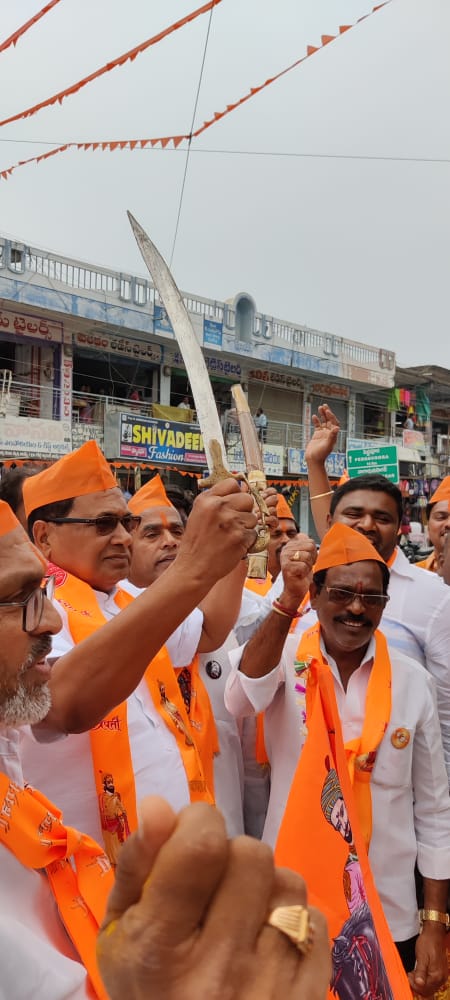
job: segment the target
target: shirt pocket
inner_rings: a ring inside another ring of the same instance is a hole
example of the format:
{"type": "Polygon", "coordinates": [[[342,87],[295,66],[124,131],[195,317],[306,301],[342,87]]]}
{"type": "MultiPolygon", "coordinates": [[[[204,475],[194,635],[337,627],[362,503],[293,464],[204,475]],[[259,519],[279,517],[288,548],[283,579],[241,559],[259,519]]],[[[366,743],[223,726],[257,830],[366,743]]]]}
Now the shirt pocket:
{"type": "Polygon", "coordinates": [[[373,774],[373,779],[378,784],[391,788],[400,788],[412,785],[412,771],[413,747],[415,732],[415,727],[404,722],[400,723],[390,722],[379,748],[373,774]]]}

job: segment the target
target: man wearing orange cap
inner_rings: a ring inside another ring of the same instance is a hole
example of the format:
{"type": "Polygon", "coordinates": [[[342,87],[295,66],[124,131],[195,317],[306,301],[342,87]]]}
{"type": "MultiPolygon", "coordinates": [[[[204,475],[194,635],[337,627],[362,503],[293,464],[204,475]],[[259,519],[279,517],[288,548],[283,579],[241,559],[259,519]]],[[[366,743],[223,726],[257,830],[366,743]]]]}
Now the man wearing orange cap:
{"type": "Polygon", "coordinates": [[[450,596],[437,574],[424,572],[408,561],[398,544],[403,507],[402,497],[398,487],[381,475],[369,474],[353,478],[333,491],[330,487],[324,463],[328,454],[333,450],[339,430],[339,422],[328,406],[322,406],[314,420],[315,430],[305,454],[308,468],[311,507],[319,537],[323,535],[329,525],[338,521],[345,523],[367,537],[387,563],[390,569],[389,602],[383,616],[383,628],[390,645],[421,663],[432,675],[436,683],[438,707],[445,761],[450,785],[450,596]]]}
{"type": "MultiPolygon", "coordinates": [[[[327,974],[326,931],[320,914],[313,915],[317,935],[308,961],[301,967],[297,951],[277,929],[268,930],[264,917],[283,900],[304,906],[307,900],[304,882],[292,873],[278,873],[258,843],[241,840],[230,845],[219,812],[199,803],[176,817],[164,801],[152,799],[142,802],[139,835],[130,838],[118,863],[118,874],[98,942],[98,964],[108,988],[103,985],[96,963],[97,934],[112,881],[104,851],[86,836],[64,826],[58,808],[29,786],[24,787],[18,729],[26,723],[38,725],[50,708],[49,667],[45,658],[61,622],[49,599],[49,582],[43,588],[45,564],[7,505],[0,500],[0,614],[2,641],[0,656],[0,890],[3,908],[0,916],[1,996],[13,1000],[89,1000],[120,1000],[126,990],[134,996],[154,996],[181,1000],[189,989],[227,991],[234,1000],[242,1000],[255,990],[262,1000],[273,996],[274,982],[285,982],[285,999],[297,997],[312,974],[315,984],[314,1000],[322,1000],[327,974]],[[211,964],[210,936],[217,937],[215,919],[221,914],[222,959],[211,964]],[[230,977],[228,954],[235,958],[236,974],[230,977]],[[151,874],[153,883],[150,898],[146,888],[151,874]]],[[[59,707],[68,693],[63,683],[66,670],[71,690],[72,657],[58,661],[59,707]]],[[[164,582],[154,587],[149,607],[161,616],[160,596],[167,597],[167,586],[164,582]]],[[[85,667],[80,676],[81,686],[90,684],[90,671],[85,667]]],[[[86,641],[86,649],[95,657],[95,637],[86,641]]]]}
{"type": "Polygon", "coordinates": [[[270,531],[270,541],[268,547],[268,570],[273,583],[276,579],[281,569],[280,561],[280,557],[282,549],[290,539],[295,537],[298,529],[291,508],[288,504],[283,494],[279,494],[276,509],[278,520],[278,526],[270,531]]]}
{"type": "MultiPolygon", "coordinates": [[[[64,625],[54,645],[53,656],[56,661],[65,655],[74,657],[74,679],[86,637],[97,636],[99,662],[106,661],[105,649],[124,673],[119,693],[115,678],[108,715],[88,733],[83,733],[89,726],[89,706],[76,728],[84,734],[67,738],[59,747],[59,768],[54,768],[49,746],[36,747],[31,740],[24,740],[24,763],[32,781],[63,806],[67,821],[82,828],[100,842],[111,842],[101,806],[104,796],[104,775],[108,775],[122,806],[120,829],[136,829],[138,801],[147,793],[162,793],[177,810],[192,800],[213,801],[206,766],[212,771],[216,735],[207,708],[198,698],[195,731],[163,642],[174,629],[164,629],[165,610],[159,621],[145,611],[150,592],[136,601],[116,586],[129,572],[132,533],[140,519],[130,512],[97,444],[92,441],[24,484],[24,505],[37,546],[54,567],[57,601],[64,625]],[[118,638],[113,649],[108,640],[114,625],[118,638]],[[121,625],[134,617],[137,624],[134,630],[121,625]],[[155,658],[154,635],[162,633],[155,658]]],[[[201,557],[192,546],[188,581],[183,579],[187,566],[179,566],[177,590],[185,583],[187,590],[201,589],[200,601],[215,582],[236,566],[236,555],[216,560],[212,531],[208,539],[215,553],[212,559],[204,538],[201,557]],[[208,557],[215,567],[205,568],[208,557]]],[[[209,497],[200,498],[200,508],[224,503],[233,507],[237,519],[233,530],[229,519],[223,529],[242,533],[248,510],[250,501],[237,488],[224,484],[209,492],[209,497]]],[[[182,622],[193,607],[178,598],[177,619],[182,622]]],[[[207,539],[210,527],[204,518],[202,526],[207,539]]]]}
{"type": "Polygon", "coordinates": [[[347,755],[357,746],[366,761],[365,770],[370,776],[371,805],[367,808],[367,782],[363,782],[363,817],[374,879],[394,939],[409,972],[414,968],[419,918],[416,906],[414,867],[416,859],[424,880],[425,904],[423,928],[416,950],[418,963],[413,986],[423,996],[446,979],[445,945],[447,881],[450,875],[450,803],[432,680],[419,664],[389,647],[378,628],[387,599],[389,572],[383,559],[366,538],[339,522],[324,536],[310,585],[310,599],[319,621],[300,638],[288,632],[311,578],[310,562],[298,539],[287,543],[281,557],[284,582],[283,596],[243,650],[230,656],[235,666],[226,691],[227,706],[236,715],[265,711],[266,746],[272,769],[271,793],[264,837],[271,845],[276,843],[289,791],[307,734],[306,691],[302,670],[311,657],[330,668],[347,755]]]}
{"type": "Polygon", "coordinates": [[[434,548],[432,553],[423,561],[416,563],[417,566],[441,575],[440,566],[446,534],[450,529],[450,476],[446,476],[430,498],[426,511],[428,526],[428,537],[434,548]]]}

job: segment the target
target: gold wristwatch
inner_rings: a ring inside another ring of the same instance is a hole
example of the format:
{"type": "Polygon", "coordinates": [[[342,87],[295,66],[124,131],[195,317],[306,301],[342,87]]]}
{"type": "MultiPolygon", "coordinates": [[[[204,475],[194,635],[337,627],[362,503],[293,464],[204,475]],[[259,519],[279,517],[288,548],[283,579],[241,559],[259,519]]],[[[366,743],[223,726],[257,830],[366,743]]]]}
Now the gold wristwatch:
{"type": "Polygon", "coordinates": [[[419,917],[421,929],[424,922],[428,921],[441,923],[445,928],[447,932],[450,930],[450,918],[449,914],[432,909],[421,909],[419,912],[419,917]]]}

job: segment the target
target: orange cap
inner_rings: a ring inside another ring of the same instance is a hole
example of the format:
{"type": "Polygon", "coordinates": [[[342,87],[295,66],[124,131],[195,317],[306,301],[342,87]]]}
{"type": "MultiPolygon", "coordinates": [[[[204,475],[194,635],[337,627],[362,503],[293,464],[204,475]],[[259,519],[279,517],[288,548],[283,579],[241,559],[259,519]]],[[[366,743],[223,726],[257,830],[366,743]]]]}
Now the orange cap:
{"type": "Polygon", "coordinates": [[[103,454],[96,441],[91,440],[75,451],[65,456],[40,473],[25,480],[23,487],[23,500],[27,518],[37,507],[88,494],[99,492],[117,487],[117,483],[103,454]]]}
{"type": "Polygon", "coordinates": [[[13,530],[14,530],[21,525],[15,516],[9,504],[4,501],[0,500],[0,538],[8,534],[13,530]]]}
{"type": "Polygon", "coordinates": [[[157,474],[138,491],[135,494],[128,502],[129,510],[135,515],[139,515],[149,508],[165,506],[176,509],[167,496],[165,489],[159,474],[157,474]]]}
{"type": "Polygon", "coordinates": [[[321,542],[318,557],[314,567],[314,573],[336,566],[351,564],[356,562],[376,560],[386,566],[385,562],[365,536],[356,530],[338,521],[328,531],[321,542]]]}
{"type": "Polygon", "coordinates": [[[428,503],[435,503],[441,501],[445,501],[450,502],[450,476],[446,476],[443,480],[430,498],[428,503]]]}
{"type": "Polygon", "coordinates": [[[295,520],[292,510],[289,506],[283,494],[278,495],[276,511],[278,519],[290,519],[295,520]]]}

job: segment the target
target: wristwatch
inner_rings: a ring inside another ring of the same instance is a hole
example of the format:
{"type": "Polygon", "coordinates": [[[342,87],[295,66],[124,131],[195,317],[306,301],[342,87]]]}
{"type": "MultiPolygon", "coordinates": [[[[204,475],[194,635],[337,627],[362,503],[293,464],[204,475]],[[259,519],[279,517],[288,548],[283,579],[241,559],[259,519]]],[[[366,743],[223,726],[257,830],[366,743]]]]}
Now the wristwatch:
{"type": "Polygon", "coordinates": [[[423,922],[427,921],[436,922],[443,924],[447,932],[450,930],[450,918],[449,914],[432,909],[421,909],[419,912],[419,918],[421,929],[422,929],[423,922]]]}

